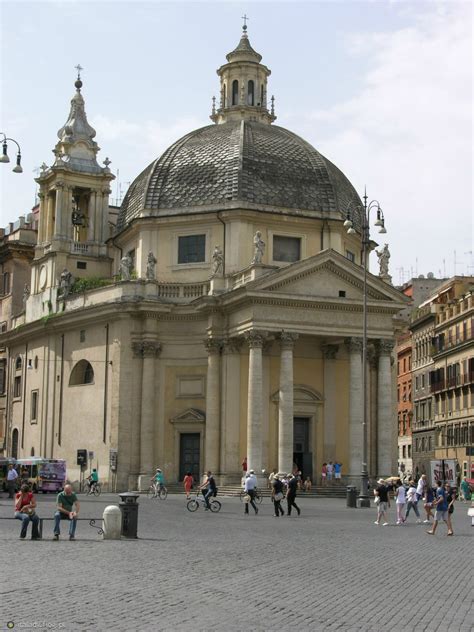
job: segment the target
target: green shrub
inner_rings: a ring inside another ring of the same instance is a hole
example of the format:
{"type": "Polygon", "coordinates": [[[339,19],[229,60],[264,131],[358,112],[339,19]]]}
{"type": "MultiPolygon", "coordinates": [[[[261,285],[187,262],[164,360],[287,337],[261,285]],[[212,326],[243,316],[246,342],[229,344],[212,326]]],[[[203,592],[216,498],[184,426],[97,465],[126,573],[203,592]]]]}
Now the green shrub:
{"type": "Polygon", "coordinates": [[[97,277],[88,277],[76,279],[71,289],[71,294],[84,292],[109,285],[113,282],[111,279],[105,279],[97,277]]]}

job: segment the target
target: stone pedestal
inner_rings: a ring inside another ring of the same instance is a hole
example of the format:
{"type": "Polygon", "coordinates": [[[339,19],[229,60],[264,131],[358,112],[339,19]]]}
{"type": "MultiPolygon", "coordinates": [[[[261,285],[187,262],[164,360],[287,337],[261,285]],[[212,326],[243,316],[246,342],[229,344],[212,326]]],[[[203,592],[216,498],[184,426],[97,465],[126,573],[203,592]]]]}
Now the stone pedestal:
{"type": "Polygon", "coordinates": [[[113,505],[105,508],[103,515],[103,539],[116,540],[121,538],[121,529],[122,515],[120,510],[118,506],[113,505]]]}

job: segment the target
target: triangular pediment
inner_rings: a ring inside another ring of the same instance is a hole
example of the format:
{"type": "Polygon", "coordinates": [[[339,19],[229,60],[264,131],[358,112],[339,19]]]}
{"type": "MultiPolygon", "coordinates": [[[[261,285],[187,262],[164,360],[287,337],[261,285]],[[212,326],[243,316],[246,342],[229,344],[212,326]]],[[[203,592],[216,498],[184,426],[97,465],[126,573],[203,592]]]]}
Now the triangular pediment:
{"type": "MultiPolygon", "coordinates": [[[[324,299],[343,299],[359,301],[362,297],[364,280],[363,269],[333,250],[326,250],[312,257],[295,263],[256,280],[246,286],[249,291],[257,292],[288,295],[295,298],[324,299]]],[[[400,304],[400,309],[404,307],[406,299],[402,293],[375,275],[367,273],[367,295],[370,300],[395,302],[400,304]]]]}
{"type": "Polygon", "coordinates": [[[206,418],[205,413],[198,409],[193,408],[189,408],[184,411],[178,415],[170,419],[170,423],[178,423],[182,422],[191,423],[204,423],[206,418]]]}

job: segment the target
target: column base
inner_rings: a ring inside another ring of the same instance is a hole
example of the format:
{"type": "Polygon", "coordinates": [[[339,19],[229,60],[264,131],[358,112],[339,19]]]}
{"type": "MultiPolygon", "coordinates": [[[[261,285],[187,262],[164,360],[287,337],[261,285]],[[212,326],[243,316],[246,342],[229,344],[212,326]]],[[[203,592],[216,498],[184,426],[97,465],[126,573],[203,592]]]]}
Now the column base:
{"type": "Polygon", "coordinates": [[[151,483],[150,479],[151,479],[150,475],[148,474],[139,474],[137,480],[137,490],[141,492],[147,491],[151,483]]]}
{"type": "Polygon", "coordinates": [[[360,495],[357,499],[357,504],[359,508],[370,508],[370,497],[368,496],[364,496],[360,495]]]}

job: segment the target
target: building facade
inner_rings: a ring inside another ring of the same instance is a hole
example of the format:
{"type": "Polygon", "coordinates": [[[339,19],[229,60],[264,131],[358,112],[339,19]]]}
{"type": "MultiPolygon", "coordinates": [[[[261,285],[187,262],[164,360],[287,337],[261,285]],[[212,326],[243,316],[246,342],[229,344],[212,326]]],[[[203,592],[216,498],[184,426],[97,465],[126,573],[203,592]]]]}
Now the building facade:
{"type": "MultiPolygon", "coordinates": [[[[3,338],[9,354],[8,450],[18,444],[18,453],[67,459],[69,479],[79,481],[76,449],[89,449],[102,480],[114,488],[143,488],[157,464],[164,469],[167,480],[180,480],[188,470],[196,476],[210,468],[223,483],[239,481],[243,457],[258,474],[273,468],[285,473],[298,466],[305,476],[317,477],[324,461],[340,460],[345,481],[359,481],[362,464],[363,432],[362,388],[363,270],[361,266],[361,200],[342,172],[304,140],[274,123],[276,115],[266,96],[269,71],[251,46],[245,29],[239,43],[219,70],[220,100],[210,113],[213,124],[194,131],[177,141],[135,179],[122,202],[113,236],[109,237],[110,160],[98,166],[95,132],[87,122],[79,77],[66,124],[60,129],[54,164],[40,173],[40,224],[25,314],[3,338]],[[348,234],[344,224],[349,206],[353,210],[355,234],[348,234]],[[21,370],[31,363],[33,371],[21,370]]],[[[397,466],[395,380],[393,362],[394,316],[407,303],[402,294],[381,278],[369,273],[367,284],[369,359],[368,463],[370,476],[390,475],[397,466]]]]}
{"type": "MultiPolygon", "coordinates": [[[[0,332],[4,333],[10,330],[13,318],[24,312],[25,304],[30,292],[29,287],[31,272],[30,264],[33,259],[37,233],[38,215],[38,209],[36,205],[26,217],[22,216],[15,222],[10,223],[6,228],[0,230],[0,264],[1,268],[0,285],[0,332]]],[[[6,347],[0,343],[0,455],[4,453],[6,441],[7,373],[8,356],[6,347]]]]}
{"type": "Polygon", "coordinates": [[[398,432],[398,470],[403,477],[411,477],[413,468],[412,465],[412,434],[411,430],[413,413],[412,394],[412,344],[410,332],[405,332],[397,338],[397,410],[398,432]]]}

